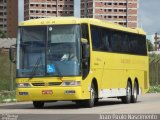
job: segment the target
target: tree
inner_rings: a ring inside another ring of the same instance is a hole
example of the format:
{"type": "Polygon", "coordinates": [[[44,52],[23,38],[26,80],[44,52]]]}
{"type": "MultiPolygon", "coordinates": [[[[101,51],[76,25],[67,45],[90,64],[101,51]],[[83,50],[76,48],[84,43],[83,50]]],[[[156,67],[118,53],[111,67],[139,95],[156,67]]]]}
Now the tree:
{"type": "Polygon", "coordinates": [[[0,38],[6,38],[6,36],[5,32],[3,32],[0,28],[0,38]]]}
{"type": "Polygon", "coordinates": [[[151,41],[147,39],[148,51],[154,51],[154,46],[151,42],[151,41]]]}

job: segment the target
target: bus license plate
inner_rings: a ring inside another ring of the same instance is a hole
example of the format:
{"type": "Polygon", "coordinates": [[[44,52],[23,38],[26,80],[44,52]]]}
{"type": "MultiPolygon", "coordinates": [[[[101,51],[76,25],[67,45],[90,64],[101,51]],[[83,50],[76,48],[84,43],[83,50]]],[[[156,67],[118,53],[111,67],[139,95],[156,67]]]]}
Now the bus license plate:
{"type": "Polygon", "coordinates": [[[44,90],[43,89],[42,94],[53,94],[53,91],[51,90],[44,90]]]}

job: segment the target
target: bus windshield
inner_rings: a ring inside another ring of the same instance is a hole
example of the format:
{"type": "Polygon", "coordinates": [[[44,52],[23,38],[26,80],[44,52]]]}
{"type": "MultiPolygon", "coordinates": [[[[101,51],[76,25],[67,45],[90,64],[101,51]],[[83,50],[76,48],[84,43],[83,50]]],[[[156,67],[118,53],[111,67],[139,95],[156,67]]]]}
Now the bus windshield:
{"type": "Polygon", "coordinates": [[[80,75],[80,26],[78,25],[54,25],[52,26],[30,26],[20,27],[19,30],[19,36],[17,42],[17,77],[30,77],[53,76],[76,76],[80,75]]]}

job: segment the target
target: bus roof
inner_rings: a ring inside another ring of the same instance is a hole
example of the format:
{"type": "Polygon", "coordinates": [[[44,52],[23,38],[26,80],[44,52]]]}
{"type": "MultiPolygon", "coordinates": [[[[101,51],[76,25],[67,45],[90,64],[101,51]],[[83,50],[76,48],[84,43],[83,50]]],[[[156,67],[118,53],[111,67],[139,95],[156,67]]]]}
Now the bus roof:
{"type": "Polygon", "coordinates": [[[118,24],[102,20],[100,20],[92,18],[84,18],[68,17],[52,17],[48,18],[43,18],[28,20],[20,23],[19,26],[33,26],[48,25],[67,24],[75,24],[88,23],[94,25],[103,27],[117,30],[129,32],[139,34],[146,35],[146,34],[143,29],[138,28],[132,29],[133,28],[124,27],[118,24]]]}

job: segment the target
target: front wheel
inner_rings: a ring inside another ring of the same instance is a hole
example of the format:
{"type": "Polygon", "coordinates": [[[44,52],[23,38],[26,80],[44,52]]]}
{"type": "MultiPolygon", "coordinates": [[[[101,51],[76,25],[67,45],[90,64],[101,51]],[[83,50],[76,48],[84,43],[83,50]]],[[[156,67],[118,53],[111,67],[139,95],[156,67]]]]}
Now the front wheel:
{"type": "Polygon", "coordinates": [[[33,104],[34,108],[35,108],[39,109],[44,107],[44,102],[42,101],[33,101],[33,104]]]}
{"type": "Polygon", "coordinates": [[[127,84],[126,92],[126,96],[122,97],[121,99],[123,103],[127,104],[131,102],[131,96],[132,90],[131,83],[129,81],[127,84]]]}
{"type": "Polygon", "coordinates": [[[94,106],[96,97],[95,98],[96,94],[95,87],[93,83],[92,83],[90,91],[90,99],[88,100],[86,100],[86,106],[90,108],[94,106]]]}

